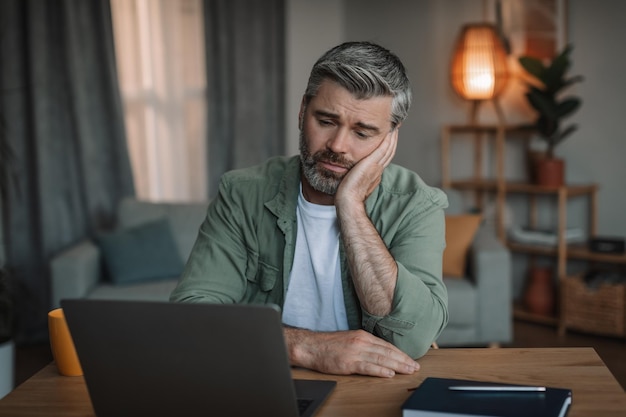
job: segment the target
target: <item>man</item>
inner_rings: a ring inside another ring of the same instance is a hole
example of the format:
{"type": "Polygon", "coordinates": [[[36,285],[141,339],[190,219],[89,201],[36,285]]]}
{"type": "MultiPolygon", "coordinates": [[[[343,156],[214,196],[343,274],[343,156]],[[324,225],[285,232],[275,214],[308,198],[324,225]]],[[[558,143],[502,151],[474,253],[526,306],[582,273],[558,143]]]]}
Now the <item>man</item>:
{"type": "Polygon", "coordinates": [[[399,128],[409,109],[411,98],[410,86],[401,61],[388,50],[372,43],[350,42],[335,47],[322,56],[313,67],[299,113],[300,157],[276,157],[259,166],[227,173],[222,178],[218,196],[211,204],[178,287],[172,292],[171,301],[183,302],[250,303],[273,303],[282,307],[285,337],[292,365],[335,374],[359,374],[390,377],[398,373],[411,374],[420,368],[414,359],[423,355],[447,323],[447,295],[441,276],[446,198],[440,190],[426,186],[416,174],[390,163],[395,153],[399,128]]]}

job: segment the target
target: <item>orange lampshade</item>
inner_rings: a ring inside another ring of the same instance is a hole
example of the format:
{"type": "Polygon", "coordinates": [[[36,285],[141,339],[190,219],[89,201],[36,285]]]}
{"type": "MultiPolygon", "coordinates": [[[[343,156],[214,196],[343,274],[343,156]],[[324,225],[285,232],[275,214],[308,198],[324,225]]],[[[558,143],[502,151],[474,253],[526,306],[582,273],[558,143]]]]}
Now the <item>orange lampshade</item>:
{"type": "Polygon", "coordinates": [[[507,65],[507,54],[503,44],[495,29],[495,25],[484,23],[479,24],[470,24],[463,26],[457,41],[451,67],[451,79],[453,87],[460,96],[469,100],[481,100],[492,99],[501,93],[507,82],[509,77],[507,65]]]}

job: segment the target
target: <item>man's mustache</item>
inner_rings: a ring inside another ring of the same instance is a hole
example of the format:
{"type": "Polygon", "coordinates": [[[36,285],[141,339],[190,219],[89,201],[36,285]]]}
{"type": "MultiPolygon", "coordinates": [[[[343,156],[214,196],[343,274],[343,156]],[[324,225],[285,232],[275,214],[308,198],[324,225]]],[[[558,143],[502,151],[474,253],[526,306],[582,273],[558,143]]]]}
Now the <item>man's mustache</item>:
{"type": "Polygon", "coordinates": [[[327,162],[343,167],[347,169],[351,169],[355,164],[351,161],[339,154],[327,150],[323,150],[315,153],[313,157],[316,162],[327,162]]]}

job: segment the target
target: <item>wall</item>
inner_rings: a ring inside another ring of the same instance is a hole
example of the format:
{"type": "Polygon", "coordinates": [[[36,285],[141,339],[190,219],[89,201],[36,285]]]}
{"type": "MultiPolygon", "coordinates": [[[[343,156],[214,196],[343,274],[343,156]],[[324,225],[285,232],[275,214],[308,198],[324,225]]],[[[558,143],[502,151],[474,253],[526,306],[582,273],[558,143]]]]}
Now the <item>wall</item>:
{"type": "Polygon", "coordinates": [[[383,2],[375,0],[348,0],[347,5],[347,32],[349,40],[369,40],[379,43],[395,52],[404,62],[411,82],[414,98],[409,115],[401,128],[398,149],[394,162],[417,171],[427,182],[437,186],[440,182],[440,174],[439,131],[441,124],[464,119],[463,106],[448,87],[448,78],[445,68],[449,60],[449,45],[453,43],[457,29],[466,15],[480,14],[480,8],[475,11],[469,2],[458,1],[451,7],[445,7],[450,2],[429,0],[425,1],[397,0],[383,2]]]}
{"type": "MultiPolygon", "coordinates": [[[[460,27],[465,23],[483,20],[483,0],[354,0],[314,2],[291,0],[290,26],[290,68],[304,75],[322,50],[344,40],[372,40],[389,48],[398,54],[406,65],[413,87],[414,101],[408,118],[402,127],[395,162],[417,171],[429,184],[440,185],[441,175],[439,132],[442,125],[448,123],[461,123],[467,120],[468,105],[454,94],[448,81],[448,67],[453,46],[460,27]]],[[[567,178],[569,182],[594,182],[600,185],[598,204],[598,230],[600,234],[626,237],[626,222],[621,220],[626,211],[626,195],[621,184],[626,173],[623,157],[626,153],[626,143],[621,122],[623,110],[622,100],[626,93],[626,58],[611,49],[626,37],[626,27],[622,24],[626,11],[626,2],[569,0],[570,40],[574,45],[572,74],[583,74],[586,80],[573,91],[583,99],[583,106],[570,120],[579,124],[579,130],[556,150],[567,162],[567,178]]],[[[522,98],[523,85],[518,82],[508,88],[502,99],[508,122],[530,121],[533,115],[522,98]]],[[[290,88],[298,88],[290,93],[289,138],[297,136],[297,110],[306,75],[295,81],[295,74],[290,76],[290,88]]],[[[570,205],[568,220],[571,226],[586,226],[586,202],[573,200],[570,205]]],[[[507,178],[519,179],[525,176],[523,159],[515,158],[515,148],[507,150],[507,178]]],[[[460,172],[469,167],[467,150],[461,146],[453,155],[452,166],[460,172]]],[[[526,215],[524,202],[514,198],[509,202],[514,218],[523,220],[526,215]]],[[[483,106],[480,115],[483,122],[495,121],[495,116],[491,106],[483,106]]],[[[516,292],[520,292],[523,270],[519,265],[516,274],[516,292]]],[[[553,210],[545,210],[548,220],[554,220],[553,210]]]]}
{"type": "Polygon", "coordinates": [[[286,30],[287,40],[286,52],[287,70],[286,128],[287,155],[297,154],[299,133],[298,126],[298,115],[301,101],[311,68],[317,59],[328,49],[344,40],[344,1],[330,0],[319,0],[315,1],[301,0],[287,0],[287,26],[286,30]]]}
{"type": "Polygon", "coordinates": [[[584,75],[585,81],[576,87],[576,93],[582,97],[584,103],[575,118],[580,128],[558,151],[566,159],[569,167],[567,174],[574,180],[597,182],[600,186],[598,205],[598,228],[600,234],[626,237],[626,194],[624,190],[624,181],[626,177],[626,136],[624,123],[626,88],[626,58],[620,51],[619,43],[626,38],[626,26],[623,21],[626,16],[626,1],[606,1],[591,2],[583,0],[570,0],[570,37],[575,49],[573,53],[574,63],[572,73],[584,75]]]}

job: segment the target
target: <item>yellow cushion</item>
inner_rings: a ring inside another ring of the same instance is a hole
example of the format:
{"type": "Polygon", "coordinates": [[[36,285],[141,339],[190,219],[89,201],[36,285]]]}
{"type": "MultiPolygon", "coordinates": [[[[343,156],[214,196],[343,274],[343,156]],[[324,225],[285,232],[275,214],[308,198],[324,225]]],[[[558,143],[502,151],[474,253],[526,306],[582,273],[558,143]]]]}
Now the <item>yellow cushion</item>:
{"type": "Polygon", "coordinates": [[[467,253],[476,233],[481,221],[481,215],[477,214],[464,214],[462,215],[447,215],[445,219],[446,227],[446,247],[443,254],[443,275],[449,277],[463,277],[465,273],[467,253]]]}

